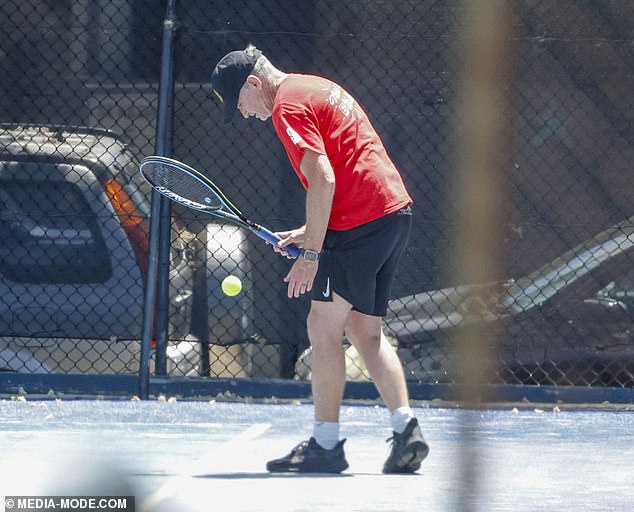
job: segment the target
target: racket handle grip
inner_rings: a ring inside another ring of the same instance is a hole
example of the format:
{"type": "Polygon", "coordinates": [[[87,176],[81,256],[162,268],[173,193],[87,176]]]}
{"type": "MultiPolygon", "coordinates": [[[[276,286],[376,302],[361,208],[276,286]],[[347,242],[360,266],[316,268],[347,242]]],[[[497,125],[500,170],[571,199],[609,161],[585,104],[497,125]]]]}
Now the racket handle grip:
{"type": "MultiPolygon", "coordinates": [[[[257,232],[258,236],[275,246],[282,240],[281,238],[272,232],[265,228],[260,226],[257,232]]],[[[283,249],[294,259],[296,259],[300,256],[302,252],[300,248],[296,246],[291,244],[283,249]]]]}

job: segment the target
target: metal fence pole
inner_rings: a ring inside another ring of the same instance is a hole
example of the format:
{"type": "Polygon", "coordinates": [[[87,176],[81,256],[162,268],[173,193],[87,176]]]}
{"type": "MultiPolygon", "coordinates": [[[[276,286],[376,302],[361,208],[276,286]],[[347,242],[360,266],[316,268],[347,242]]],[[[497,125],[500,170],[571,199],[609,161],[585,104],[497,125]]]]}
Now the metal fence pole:
{"type": "MultiPolygon", "coordinates": [[[[141,399],[149,399],[149,356],[152,333],[154,326],[154,307],[156,303],[157,356],[156,361],[156,374],[166,374],[166,354],[169,295],[169,262],[171,218],[171,203],[157,192],[153,190],[151,215],[148,278],[145,298],[143,334],[141,348],[139,376],[139,395],[141,399]]],[[[156,155],[170,156],[172,149],[173,86],[173,42],[176,23],[175,12],[176,0],[168,0],[163,27],[163,37],[155,150],[156,155]]]]}
{"type": "MultiPolygon", "coordinates": [[[[175,12],[176,0],[169,0],[163,30],[163,40],[161,70],[159,89],[159,98],[155,154],[163,156],[172,156],[172,143],[174,80],[173,44],[176,27],[176,19],[175,12]]],[[[159,250],[157,322],[156,375],[163,375],[167,374],[166,361],[166,355],[168,336],[169,304],[169,276],[171,236],[171,213],[172,203],[168,200],[164,200],[161,205],[160,214],[160,225],[159,250]]]]}

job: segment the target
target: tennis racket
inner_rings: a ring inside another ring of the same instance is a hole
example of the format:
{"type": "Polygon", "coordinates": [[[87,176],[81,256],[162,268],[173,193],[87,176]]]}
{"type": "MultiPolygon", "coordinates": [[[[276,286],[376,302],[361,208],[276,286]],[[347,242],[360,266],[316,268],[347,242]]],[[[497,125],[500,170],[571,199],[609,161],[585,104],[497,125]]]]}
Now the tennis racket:
{"type": "MultiPolygon", "coordinates": [[[[266,228],[249,220],[233,205],[216,185],[208,178],[193,168],[181,162],[163,156],[149,156],[143,159],[139,167],[142,175],[153,188],[168,198],[186,207],[210,214],[235,223],[248,229],[262,239],[274,245],[278,244],[282,239],[266,228]]],[[[296,259],[303,251],[293,244],[283,248],[291,258],[296,259]]]]}

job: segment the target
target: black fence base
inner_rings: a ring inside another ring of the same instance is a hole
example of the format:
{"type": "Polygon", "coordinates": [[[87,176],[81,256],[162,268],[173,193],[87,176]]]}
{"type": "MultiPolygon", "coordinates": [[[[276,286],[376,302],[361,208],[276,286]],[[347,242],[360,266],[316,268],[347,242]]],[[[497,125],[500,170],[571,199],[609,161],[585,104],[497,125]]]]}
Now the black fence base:
{"type": "MultiPolygon", "coordinates": [[[[139,381],[137,375],[86,375],[1,373],[0,378],[0,397],[29,397],[33,399],[76,398],[87,398],[130,399],[138,395],[139,381]]],[[[155,399],[162,396],[188,400],[205,399],[279,399],[283,400],[310,399],[311,393],[310,383],[306,381],[274,379],[242,379],[151,377],[149,387],[150,397],[155,399]]],[[[583,405],[634,404],[634,388],[555,386],[489,385],[477,388],[478,403],[487,404],[516,403],[521,404],[542,403],[583,405]]],[[[462,386],[449,384],[426,384],[409,382],[408,386],[412,400],[430,402],[436,401],[460,403],[465,391],[462,386]]],[[[348,382],[345,391],[345,400],[378,400],[378,393],[371,382],[348,382]]]]}

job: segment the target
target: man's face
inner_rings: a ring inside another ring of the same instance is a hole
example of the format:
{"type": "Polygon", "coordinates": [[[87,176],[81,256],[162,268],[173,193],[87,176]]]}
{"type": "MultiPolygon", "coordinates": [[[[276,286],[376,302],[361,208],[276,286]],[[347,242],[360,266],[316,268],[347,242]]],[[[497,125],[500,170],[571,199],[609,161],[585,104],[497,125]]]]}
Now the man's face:
{"type": "Polygon", "coordinates": [[[271,115],[271,110],[267,105],[263,93],[262,83],[254,77],[249,76],[241,89],[237,107],[240,112],[245,118],[254,117],[262,121],[266,121],[271,115]]]}

